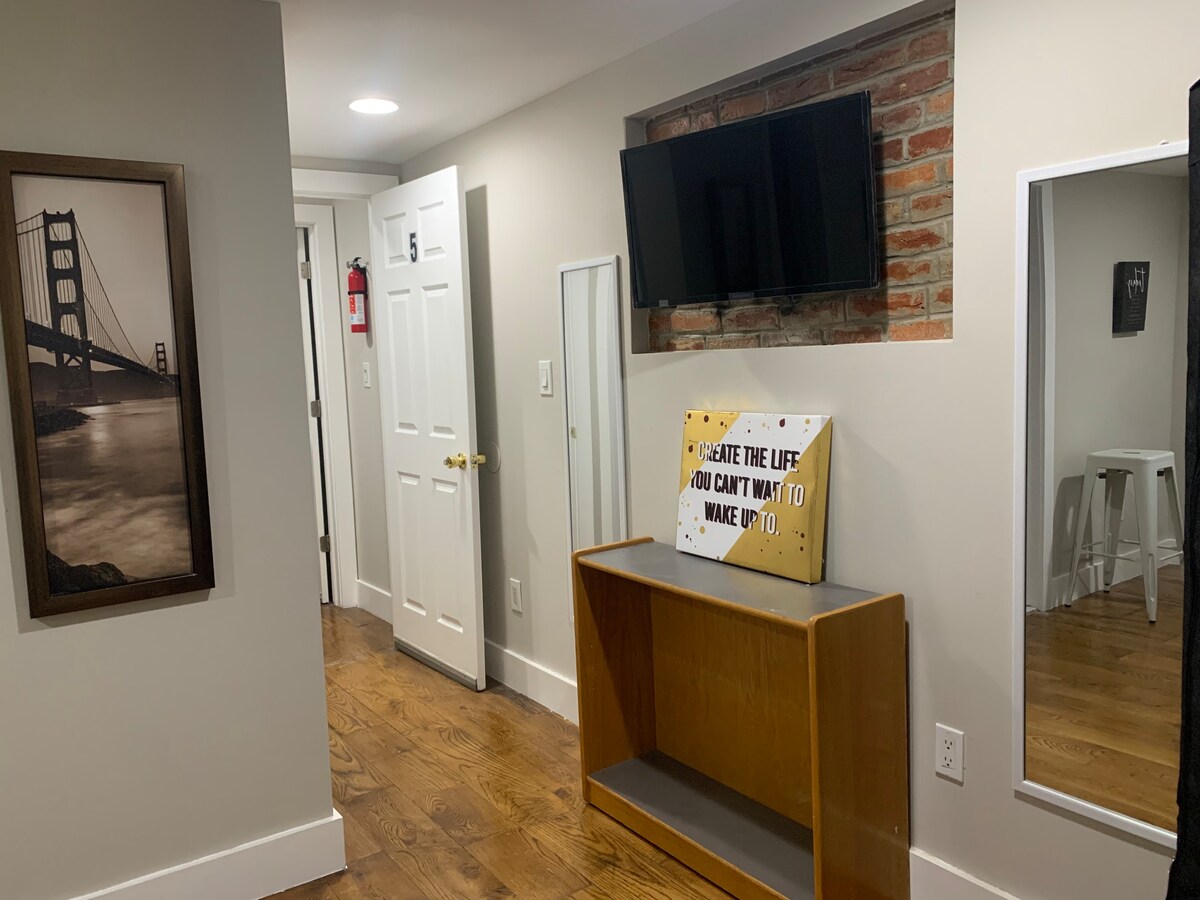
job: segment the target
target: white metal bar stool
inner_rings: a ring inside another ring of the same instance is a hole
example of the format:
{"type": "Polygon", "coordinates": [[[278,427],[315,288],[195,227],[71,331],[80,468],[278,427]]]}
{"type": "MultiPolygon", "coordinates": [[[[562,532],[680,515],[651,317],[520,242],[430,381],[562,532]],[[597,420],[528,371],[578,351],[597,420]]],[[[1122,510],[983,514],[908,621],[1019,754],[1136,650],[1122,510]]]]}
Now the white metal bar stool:
{"type": "Polygon", "coordinates": [[[1108,592],[1111,588],[1117,561],[1140,558],[1148,619],[1153,624],[1157,618],[1157,568],[1161,561],[1182,556],[1183,534],[1179,497],[1176,483],[1174,455],[1171,451],[1112,449],[1088,454],[1084,480],[1076,515],[1074,551],[1063,604],[1070,607],[1081,556],[1103,557],[1103,591],[1108,592]],[[1084,545],[1084,532],[1092,505],[1092,497],[1098,478],[1105,481],[1104,503],[1105,519],[1102,539],[1084,545]],[[1120,540],[1127,475],[1132,476],[1138,527],[1138,541],[1120,540]],[[1174,547],[1159,543],[1157,479],[1164,476],[1171,523],[1174,533],[1174,547]],[[1134,545],[1137,549],[1121,553],[1121,545],[1134,545]]]}

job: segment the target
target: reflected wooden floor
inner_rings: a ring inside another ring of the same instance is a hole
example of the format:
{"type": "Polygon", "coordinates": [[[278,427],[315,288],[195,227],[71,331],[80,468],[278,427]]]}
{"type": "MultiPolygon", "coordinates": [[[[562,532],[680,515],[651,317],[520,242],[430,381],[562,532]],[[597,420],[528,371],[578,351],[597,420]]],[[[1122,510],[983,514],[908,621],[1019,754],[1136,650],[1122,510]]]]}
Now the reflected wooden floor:
{"type": "Polygon", "coordinates": [[[1172,831],[1176,826],[1181,690],[1182,623],[1182,568],[1176,565],[1159,569],[1158,623],[1148,624],[1141,578],[1114,585],[1110,593],[1096,593],[1077,600],[1073,607],[1026,615],[1026,778],[1172,831]]]}
{"type": "Polygon", "coordinates": [[[581,801],[577,729],[559,716],[498,684],[476,694],[393,650],[389,625],[359,610],[324,607],[323,612],[333,803],[345,818],[348,870],[275,896],[289,900],[469,900],[519,897],[534,900],[583,900],[587,898],[727,898],[725,893],[581,801]]]}

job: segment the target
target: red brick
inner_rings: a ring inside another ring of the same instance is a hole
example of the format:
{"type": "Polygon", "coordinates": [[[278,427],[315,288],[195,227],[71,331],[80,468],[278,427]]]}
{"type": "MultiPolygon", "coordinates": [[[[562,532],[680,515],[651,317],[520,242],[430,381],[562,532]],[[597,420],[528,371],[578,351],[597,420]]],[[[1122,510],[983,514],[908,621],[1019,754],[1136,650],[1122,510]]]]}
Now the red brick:
{"type": "Polygon", "coordinates": [[[927,298],[925,289],[921,289],[898,292],[889,292],[887,296],[887,309],[888,317],[893,319],[913,316],[925,313],[927,298]]]}
{"type": "Polygon", "coordinates": [[[950,81],[950,66],[948,60],[942,60],[930,65],[896,74],[883,79],[872,86],[872,102],[881,105],[888,105],[935,89],[950,81]]]}
{"type": "Polygon", "coordinates": [[[825,299],[806,299],[784,309],[781,316],[781,327],[785,330],[817,324],[824,324],[845,321],[845,311],[844,298],[839,296],[825,299]]]}
{"type": "Polygon", "coordinates": [[[823,70],[795,76],[768,89],[766,99],[766,109],[771,110],[779,109],[797,104],[828,91],[830,87],[830,76],[827,68],[823,70]]]}
{"type": "Polygon", "coordinates": [[[944,189],[935,192],[913,196],[910,201],[911,211],[911,221],[915,223],[948,215],[952,212],[952,190],[944,189]]]}
{"type": "Polygon", "coordinates": [[[954,100],[954,88],[947,90],[929,97],[924,101],[926,121],[933,121],[943,119],[952,115],[954,100]]]}
{"type": "Polygon", "coordinates": [[[864,80],[904,64],[906,60],[905,46],[901,44],[895,44],[879,48],[875,48],[865,51],[859,56],[833,70],[833,83],[835,87],[864,80]]]}
{"type": "Polygon", "coordinates": [[[918,253],[943,247],[947,244],[944,228],[939,226],[903,228],[892,230],[885,233],[885,245],[889,255],[905,255],[918,253]]]}
{"type": "Polygon", "coordinates": [[[890,226],[908,220],[908,212],[904,199],[898,199],[884,201],[882,205],[882,219],[885,225],[890,226]]]}
{"type": "Polygon", "coordinates": [[[891,170],[882,174],[882,184],[885,194],[905,193],[932,188],[941,182],[941,170],[936,162],[929,161],[901,169],[891,170]]]}
{"type": "Polygon", "coordinates": [[[879,148],[879,159],[881,163],[896,162],[901,162],[905,160],[904,143],[904,138],[898,137],[883,142],[879,148]]]}
{"type": "Polygon", "coordinates": [[[953,290],[952,286],[948,285],[940,288],[935,292],[932,308],[932,312],[946,312],[951,310],[953,305],[953,290]]]}
{"type": "Polygon", "coordinates": [[[651,334],[676,333],[707,333],[720,331],[720,318],[717,310],[707,309],[690,309],[676,308],[674,309],[656,309],[651,311],[649,319],[649,329],[651,334]]]}
{"type": "Polygon", "coordinates": [[[953,143],[953,127],[949,125],[944,125],[909,136],[908,141],[909,155],[914,159],[930,154],[942,152],[951,148],[953,143]]]}
{"type": "Polygon", "coordinates": [[[755,334],[727,334],[723,335],[716,335],[706,338],[705,345],[707,349],[731,349],[756,348],[760,346],[759,335],[755,334]]]}
{"type": "Polygon", "coordinates": [[[901,285],[927,282],[933,280],[937,277],[936,267],[932,258],[908,259],[888,260],[886,267],[886,283],[892,285],[901,285]]]}
{"type": "Polygon", "coordinates": [[[653,352],[668,352],[701,350],[705,348],[703,337],[664,335],[656,335],[651,337],[650,348],[653,352]]]}
{"type": "Polygon", "coordinates": [[[758,115],[764,112],[766,108],[766,101],[764,92],[747,94],[725,100],[720,105],[720,121],[724,123],[758,115]]]}
{"type": "Polygon", "coordinates": [[[914,38],[908,43],[907,54],[908,60],[912,62],[930,58],[948,53],[950,45],[949,28],[940,28],[914,38]]]}
{"type": "Polygon", "coordinates": [[[691,132],[701,131],[717,126],[717,114],[714,108],[694,113],[691,119],[691,132]]]}
{"type": "Polygon", "coordinates": [[[953,337],[950,319],[932,319],[919,321],[902,323],[892,323],[889,327],[889,341],[918,341],[943,339],[953,337]]]}
{"type": "Polygon", "coordinates": [[[690,121],[688,116],[679,116],[665,120],[651,122],[647,128],[647,141],[651,143],[688,133],[690,129],[690,121]]]}
{"type": "Polygon", "coordinates": [[[917,124],[921,119],[922,110],[920,102],[910,102],[890,108],[873,114],[873,128],[877,131],[881,130],[886,133],[906,130],[917,124]]]}
{"type": "Polygon", "coordinates": [[[790,331],[770,332],[761,335],[761,343],[763,347],[807,346],[823,345],[824,341],[822,333],[817,329],[799,329],[790,331]]]}
{"type": "Polygon", "coordinates": [[[852,295],[848,302],[850,319],[876,318],[900,318],[923,314],[926,310],[926,295],[924,289],[890,292],[876,292],[852,295]]]}
{"type": "Polygon", "coordinates": [[[780,322],[778,306],[750,306],[736,307],[723,311],[722,318],[723,329],[727,332],[739,332],[769,330],[779,329],[780,322]]]}
{"type": "Polygon", "coordinates": [[[828,342],[832,344],[874,343],[883,341],[883,328],[879,325],[853,325],[830,329],[827,333],[828,342]]]}

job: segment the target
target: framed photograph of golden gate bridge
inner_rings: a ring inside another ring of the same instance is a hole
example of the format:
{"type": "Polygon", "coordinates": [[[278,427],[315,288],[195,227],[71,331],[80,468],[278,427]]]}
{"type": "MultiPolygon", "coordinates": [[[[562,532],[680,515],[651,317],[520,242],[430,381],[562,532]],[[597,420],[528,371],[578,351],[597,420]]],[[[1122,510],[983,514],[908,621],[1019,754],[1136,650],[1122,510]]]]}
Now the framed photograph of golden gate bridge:
{"type": "Polygon", "coordinates": [[[30,610],[37,617],[210,589],[214,583],[183,172],[180,165],[0,152],[0,298],[30,610]]]}

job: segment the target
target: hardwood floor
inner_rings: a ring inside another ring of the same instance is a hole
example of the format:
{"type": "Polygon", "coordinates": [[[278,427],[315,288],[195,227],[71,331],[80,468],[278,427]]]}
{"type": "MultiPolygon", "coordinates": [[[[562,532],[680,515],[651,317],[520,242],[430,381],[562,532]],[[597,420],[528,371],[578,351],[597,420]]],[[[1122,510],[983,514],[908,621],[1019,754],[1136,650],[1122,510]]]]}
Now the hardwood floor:
{"type": "Polygon", "coordinates": [[[1152,625],[1147,622],[1141,578],[1115,585],[1109,594],[1097,593],[1077,600],[1072,607],[1026,615],[1026,778],[1172,831],[1176,826],[1181,690],[1182,622],[1182,567],[1172,565],[1159,570],[1158,622],[1152,625]]]}
{"type": "Polygon", "coordinates": [[[360,610],[323,607],[331,767],[334,804],[345,818],[348,870],[275,896],[289,900],[444,900],[521,897],[536,900],[723,898],[729,896],[581,800],[578,734],[573,724],[499,684],[477,694],[393,650],[390,625],[360,610]]]}

